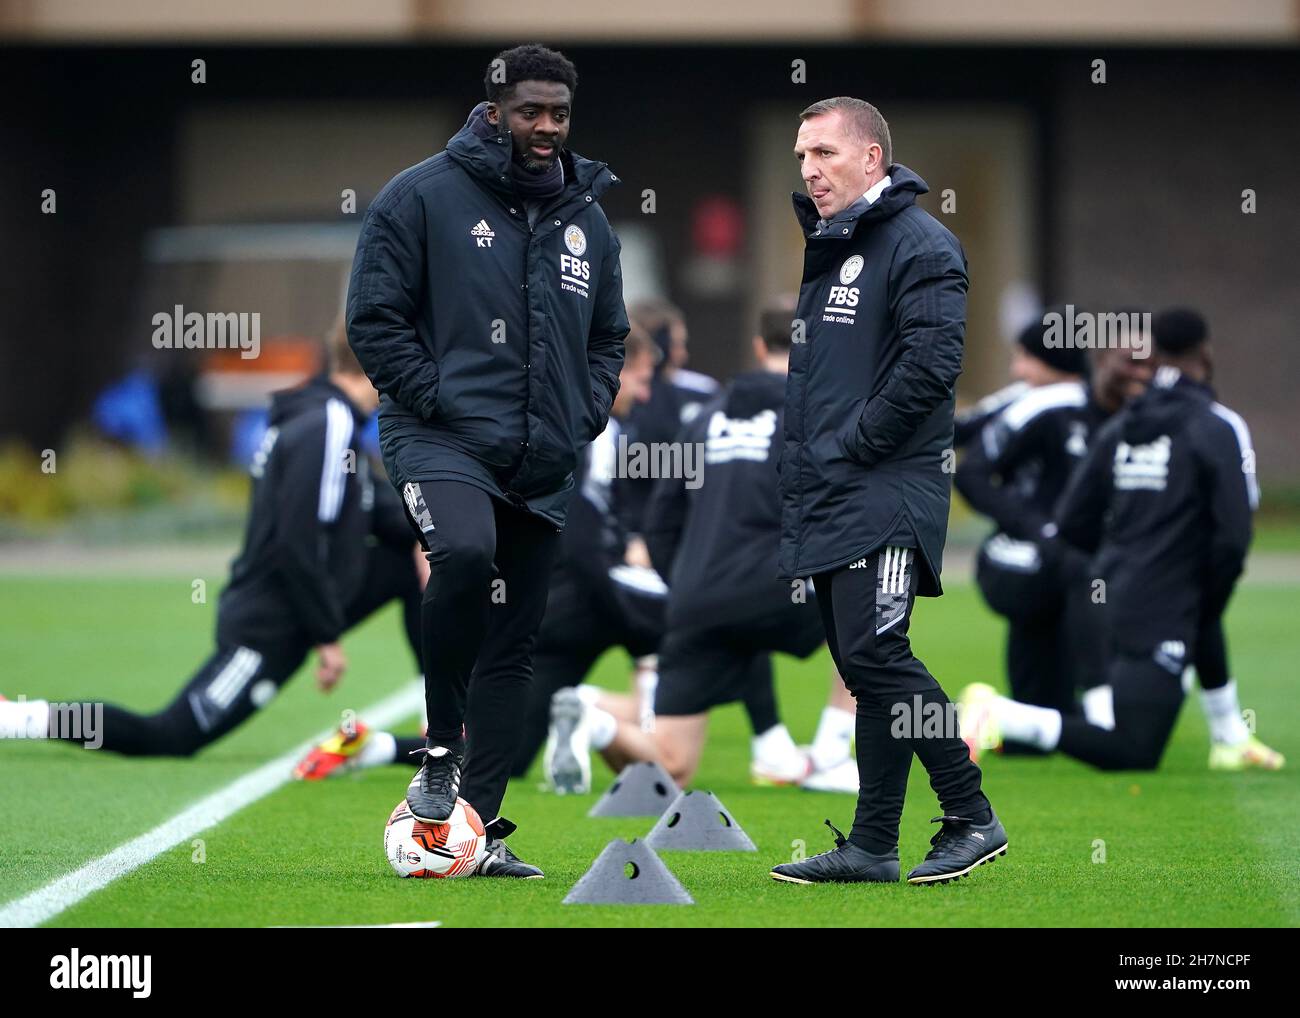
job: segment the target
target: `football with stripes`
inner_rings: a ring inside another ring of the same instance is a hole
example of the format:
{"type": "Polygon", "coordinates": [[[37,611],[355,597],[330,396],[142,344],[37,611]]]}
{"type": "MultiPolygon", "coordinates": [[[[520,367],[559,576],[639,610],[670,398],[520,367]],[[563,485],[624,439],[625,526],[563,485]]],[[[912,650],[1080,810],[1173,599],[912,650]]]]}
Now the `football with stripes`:
{"type": "Polygon", "coordinates": [[[459,798],[449,820],[441,823],[426,823],[413,816],[404,798],[393,810],[386,824],[384,836],[385,853],[392,868],[400,877],[431,878],[452,878],[473,875],[486,852],[485,829],[480,817],[471,805],[459,798]]]}

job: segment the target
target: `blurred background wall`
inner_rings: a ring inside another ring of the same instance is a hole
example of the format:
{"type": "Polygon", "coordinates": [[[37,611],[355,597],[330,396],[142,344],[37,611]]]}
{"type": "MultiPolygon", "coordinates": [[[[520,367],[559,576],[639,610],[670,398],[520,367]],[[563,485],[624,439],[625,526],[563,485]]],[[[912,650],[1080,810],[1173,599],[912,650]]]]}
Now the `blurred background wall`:
{"type": "MultiPolygon", "coordinates": [[[[563,48],[580,70],[570,147],[609,163],[624,181],[603,202],[625,242],[628,296],[662,292],[688,312],[694,368],[724,377],[741,367],[757,307],[770,295],[798,288],[801,248],[789,198],[801,185],[790,149],[802,107],[831,94],[856,94],[878,104],[892,125],[896,157],[930,182],[924,204],[961,238],[972,264],[968,356],[958,398],[970,401],[1003,381],[1009,332],[1040,300],[1107,308],[1192,303],[1206,311],[1219,343],[1220,393],[1252,423],[1264,486],[1300,486],[1297,325],[1300,320],[1300,202],[1294,193],[1300,146],[1300,3],[1279,0],[1248,4],[1091,2],[1070,5],[825,0],[618,5],[577,0],[525,10],[505,0],[270,0],[211,3],[0,0],[0,437],[52,448],[89,413],[98,393],[132,369],[193,372],[193,353],[153,349],[151,315],[180,303],[195,311],[261,311],[263,342],[319,337],[337,314],[356,227],[368,201],[392,174],[440,149],[482,94],[483,70],[497,50],[527,40],[563,48]],[[1254,190],[1258,212],[1242,214],[1243,190],[1254,190]],[[57,213],[41,213],[46,189],[56,192],[57,213]],[[192,61],[204,60],[206,82],[192,83],[192,61]],[[343,209],[345,189],[356,191],[355,212],[343,209]]],[[[207,391],[214,407],[239,406],[239,387],[207,391]]]]}

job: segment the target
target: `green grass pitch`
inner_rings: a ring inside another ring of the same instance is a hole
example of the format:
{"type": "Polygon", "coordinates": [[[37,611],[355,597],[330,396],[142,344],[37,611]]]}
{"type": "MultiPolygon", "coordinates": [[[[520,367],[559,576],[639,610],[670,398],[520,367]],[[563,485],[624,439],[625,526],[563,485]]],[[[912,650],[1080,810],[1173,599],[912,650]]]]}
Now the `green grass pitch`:
{"type": "MultiPolygon", "coordinates": [[[[831,846],[822,818],[849,828],[852,797],[753,787],[748,782],[748,731],[738,706],[717,711],[697,787],[715,792],[760,847],[757,854],[665,853],[663,858],[695,898],[696,906],[564,907],[562,898],[610,838],[644,836],[650,821],[589,819],[584,815],[596,796],[562,799],[541,793],[537,771],[511,788],[503,811],[521,826],[511,845],[547,871],[546,881],[412,881],[393,876],[381,851],[383,823],[408,781],[405,767],[385,768],[316,785],[289,784],[202,835],[202,863],[188,840],[53,919],[57,926],[324,925],[440,921],[447,925],[797,926],[886,925],[1294,926],[1300,923],[1300,864],[1295,856],[1300,729],[1294,706],[1295,661],[1300,657],[1300,586],[1263,584],[1240,590],[1230,613],[1229,638],[1244,707],[1254,711],[1260,736],[1290,757],[1291,769],[1278,774],[1209,773],[1207,735],[1198,704],[1187,701],[1160,773],[1101,775],[1066,759],[988,758],[985,785],[1011,836],[1009,855],[957,884],[940,887],[801,887],[770,881],[768,866],[789,859],[799,838],[811,854],[831,846]]],[[[131,760],[45,743],[0,743],[0,905],[37,888],[161,822],[337,720],[344,708],[360,709],[399,687],[414,671],[391,610],[346,638],[352,670],[332,697],[319,695],[306,668],[252,723],[189,761],[131,760]]],[[[215,604],[193,605],[188,580],[71,580],[0,577],[0,693],[59,699],[94,698],[152,711],[166,702],[208,651],[215,604]]],[[[1002,628],[970,586],[953,578],[944,599],[919,603],[912,632],[918,652],[951,693],[973,679],[1001,681],[1002,628]]],[[[827,690],[829,658],[824,653],[807,662],[778,658],[781,711],[797,739],[809,740],[827,690]]],[[[937,805],[919,765],[914,766],[900,849],[905,868],[923,857],[937,805]]],[[[627,688],[627,659],[615,652],[602,660],[596,678],[612,688],[627,688]]],[[[598,791],[611,776],[596,763],[598,791]]]]}

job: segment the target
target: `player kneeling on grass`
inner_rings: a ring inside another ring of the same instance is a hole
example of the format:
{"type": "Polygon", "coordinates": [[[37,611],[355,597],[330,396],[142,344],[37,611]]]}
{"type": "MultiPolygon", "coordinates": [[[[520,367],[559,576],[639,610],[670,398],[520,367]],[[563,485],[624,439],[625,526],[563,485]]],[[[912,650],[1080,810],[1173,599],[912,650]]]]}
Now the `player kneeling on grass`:
{"type": "Polygon", "coordinates": [[[318,657],[317,681],[324,692],[335,687],[347,664],[339,640],[342,634],[394,599],[403,601],[408,639],[418,660],[420,586],[413,536],[395,494],[373,482],[359,436],[379,397],[352,354],[340,323],[330,342],[331,371],[273,397],[267,433],[251,467],[253,481],[244,544],[217,608],[216,648],[167,708],[147,716],[104,704],[98,732],[90,733],[82,719],[95,717],[99,703],[72,704],[53,711],[47,701],[0,702],[0,738],[54,738],[130,755],[190,756],[247,720],[292,677],[314,646],[318,657]],[[65,726],[69,707],[80,723],[65,726]]]}
{"type": "MultiPolygon", "coordinates": [[[[1053,514],[1071,474],[1082,463],[1089,442],[1105,421],[1143,393],[1151,378],[1150,335],[1094,351],[1086,395],[1044,366],[1038,355],[1054,360],[1083,351],[1051,350],[1044,345],[1045,328],[1037,322],[1022,332],[1014,373],[1032,385],[1024,394],[987,413],[955,476],[955,483],[972,507],[992,517],[1000,529],[982,545],[975,576],[989,606],[1009,619],[1007,670],[1011,699],[1068,713],[1077,712],[1076,692],[1104,684],[1107,642],[1105,605],[1092,598],[1092,558],[1057,538],[1053,514]]],[[[1235,680],[1231,678],[1221,620],[1209,620],[1198,633],[1193,659],[1212,742],[1208,766],[1213,770],[1277,769],[1283,758],[1253,736],[1242,721],[1235,680]]],[[[1199,316],[1177,313],[1158,317],[1164,335],[1182,323],[1205,331],[1199,316]]],[[[1011,741],[1006,752],[1039,754],[1034,748],[1011,741]]],[[[1184,675],[1184,688],[1190,688],[1191,667],[1184,675]]]]}
{"type": "MultiPolygon", "coordinates": [[[[589,766],[588,746],[597,749],[615,770],[636,760],[659,760],[680,785],[689,782],[699,765],[710,708],[742,699],[752,690],[772,687],[771,653],[779,650],[805,659],[824,643],[824,632],[812,589],[775,580],[780,522],[776,469],[791,337],[791,306],[765,310],[754,348],[761,369],[740,375],[678,434],[685,464],[687,447],[702,450],[703,465],[697,478],[661,478],[655,485],[643,526],[653,564],[669,579],[668,632],[659,652],[659,677],[654,696],[652,726],[642,723],[646,713],[635,699],[584,686],[556,693],[547,759],[552,781],[559,784],[568,772],[589,766]]],[[[820,787],[857,787],[856,767],[845,779],[853,721],[841,694],[825,713],[812,756],[822,764],[820,787]]],[[[755,776],[783,774],[790,783],[809,779],[810,758],[798,749],[785,726],[777,723],[754,737],[755,776]]]]}
{"type": "MultiPolygon", "coordinates": [[[[1150,389],[1106,424],[1068,485],[1057,513],[1062,538],[1095,555],[1097,572],[1107,585],[1107,624],[1112,638],[1106,684],[1084,694],[1082,716],[1016,702],[979,683],[963,692],[961,723],[973,756],[1006,740],[1064,753],[1104,770],[1155,769],[1168,743],[1184,696],[1182,677],[1190,654],[1203,661],[1222,659],[1220,619],[1244,565],[1258,496],[1249,431],[1239,415],[1215,402],[1210,385],[1212,363],[1204,322],[1194,313],[1176,310],[1157,317],[1154,330],[1156,373],[1150,389]],[[1206,648],[1218,635],[1219,652],[1206,648]]],[[[1206,690],[1207,708],[1217,738],[1232,739],[1227,729],[1233,719],[1242,730],[1235,741],[1271,758],[1273,769],[1283,760],[1243,729],[1232,685],[1206,690]],[[1231,699],[1233,705],[1225,713],[1218,701],[1231,699]]]]}

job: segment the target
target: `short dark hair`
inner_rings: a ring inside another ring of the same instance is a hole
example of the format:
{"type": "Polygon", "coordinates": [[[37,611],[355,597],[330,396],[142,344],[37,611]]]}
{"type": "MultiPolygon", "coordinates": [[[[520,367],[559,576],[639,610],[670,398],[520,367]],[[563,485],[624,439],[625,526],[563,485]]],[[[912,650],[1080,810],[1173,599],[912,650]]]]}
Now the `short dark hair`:
{"type": "Polygon", "coordinates": [[[761,309],[759,316],[759,328],[758,335],[768,350],[774,352],[783,352],[791,349],[794,324],[795,302],[788,298],[782,298],[770,302],[761,309]]]}
{"type": "Polygon", "coordinates": [[[1182,307],[1164,310],[1154,316],[1152,323],[1152,333],[1156,349],[1162,353],[1174,356],[1184,355],[1202,345],[1208,337],[1208,326],[1204,317],[1192,308],[1182,307]]]}
{"type": "Polygon", "coordinates": [[[515,86],[522,81],[545,81],[562,83],[568,87],[571,96],[575,93],[578,78],[575,66],[561,53],[538,44],[525,44],[501,51],[489,64],[484,79],[487,100],[496,103],[511,93],[515,86]]]}
{"type": "Polygon", "coordinates": [[[833,112],[839,112],[843,115],[848,134],[860,141],[872,141],[880,145],[882,152],[882,162],[886,169],[893,164],[891,137],[887,122],[877,107],[861,99],[843,96],[820,100],[806,108],[800,115],[801,121],[833,112]]]}

